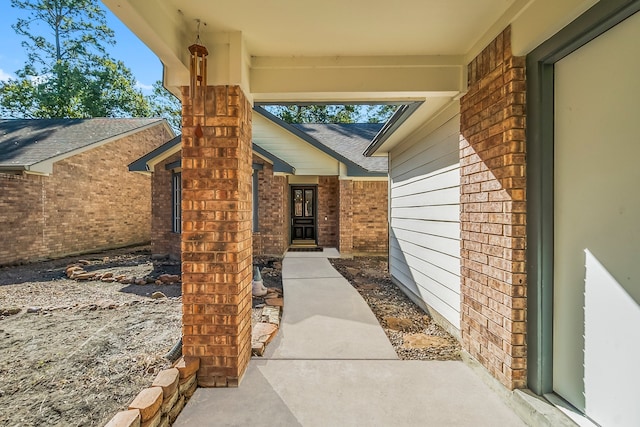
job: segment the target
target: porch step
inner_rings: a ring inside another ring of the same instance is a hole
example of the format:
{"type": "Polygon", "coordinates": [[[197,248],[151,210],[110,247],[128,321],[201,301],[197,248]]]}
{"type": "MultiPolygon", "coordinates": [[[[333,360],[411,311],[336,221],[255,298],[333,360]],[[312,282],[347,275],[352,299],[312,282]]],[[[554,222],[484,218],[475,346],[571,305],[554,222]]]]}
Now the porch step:
{"type": "Polygon", "coordinates": [[[304,240],[293,240],[291,247],[317,247],[316,243],[314,241],[304,240]]]}
{"type": "Polygon", "coordinates": [[[315,242],[306,240],[294,240],[288,250],[288,251],[293,252],[319,251],[323,251],[322,247],[319,247],[315,242]]]}

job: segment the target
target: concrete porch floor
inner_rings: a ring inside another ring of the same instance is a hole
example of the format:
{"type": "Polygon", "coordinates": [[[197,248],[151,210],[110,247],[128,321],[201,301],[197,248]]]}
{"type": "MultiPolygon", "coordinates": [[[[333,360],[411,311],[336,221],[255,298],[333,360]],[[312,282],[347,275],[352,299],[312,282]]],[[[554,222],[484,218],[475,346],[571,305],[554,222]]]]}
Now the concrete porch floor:
{"type": "Polygon", "coordinates": [[[238,389],[198,388],[173,426],[476,426],[525,426],[519,417],[463,362],[403,361],[398,359],[384,332],[367,305],[357,292],[328,262],[327,257],[339,257],[339,253],[332,248],[321,252],[289,252],[284,259],[282,271],[285,305],[281,328],[276,339],[270,344],[264,358],[253,358],[238,389]]]}

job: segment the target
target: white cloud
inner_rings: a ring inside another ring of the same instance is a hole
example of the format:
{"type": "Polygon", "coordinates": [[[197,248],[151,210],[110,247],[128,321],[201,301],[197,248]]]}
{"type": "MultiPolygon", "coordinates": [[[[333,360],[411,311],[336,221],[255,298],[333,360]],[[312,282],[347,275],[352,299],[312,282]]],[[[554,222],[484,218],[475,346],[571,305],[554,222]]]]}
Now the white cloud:
{"type": "Polygon", "coordinates": [[[134,87],[143,91],[152,91],[153,87],[152,85],[146,85],[138,81],[137,80],[134,87]]]}
{"type": "Polygon", "coordinates": [[[0,81],[6,81],[15,77],[13,74],[5,72],[4,70],[0,69],[0,81]]]}

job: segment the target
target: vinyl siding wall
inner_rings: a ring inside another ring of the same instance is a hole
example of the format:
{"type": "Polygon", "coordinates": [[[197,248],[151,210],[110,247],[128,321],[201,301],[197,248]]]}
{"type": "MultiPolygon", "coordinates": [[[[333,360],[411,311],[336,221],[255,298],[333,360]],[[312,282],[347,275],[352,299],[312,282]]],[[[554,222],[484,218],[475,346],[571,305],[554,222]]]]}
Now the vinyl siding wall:
{"type": "Polygon", "coordinates": [[[434,310],[456,329],[460,329],[460,207],[459,136],[460,122],[459,109],[457,104],[446,109],[435,121],[418,136],[407,141],[390,152],[390,271],[394,279],[416,298],[424,302],[430,311],[434,310]]]}

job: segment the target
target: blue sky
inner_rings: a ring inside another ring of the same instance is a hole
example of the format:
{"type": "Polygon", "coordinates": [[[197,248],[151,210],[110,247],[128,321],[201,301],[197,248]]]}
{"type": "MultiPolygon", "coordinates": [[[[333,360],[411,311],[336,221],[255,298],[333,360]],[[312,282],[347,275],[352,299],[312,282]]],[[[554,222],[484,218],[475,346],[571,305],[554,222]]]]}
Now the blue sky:
{"type": "MultiPolygon", "coordinates": [[[[107,11],[107,23],[115,32],[116,45],[107,47],[110,54],[113,58],[123,61],[131,70],[143,92],[148,93],[154,81],[162,79],[162,65],[158,58],[123,25],[103,4],[99,5],[107,11]]],[[[23,67],[26,59],[21,43],[24,39],[17,36],[11,26],[16,22],[17,18],[25,15],[22,10],[11,7],[9,0],[0,0],[0,80],[4,80],[10,77],[15,77],[15,71],[23,67]]]]}

